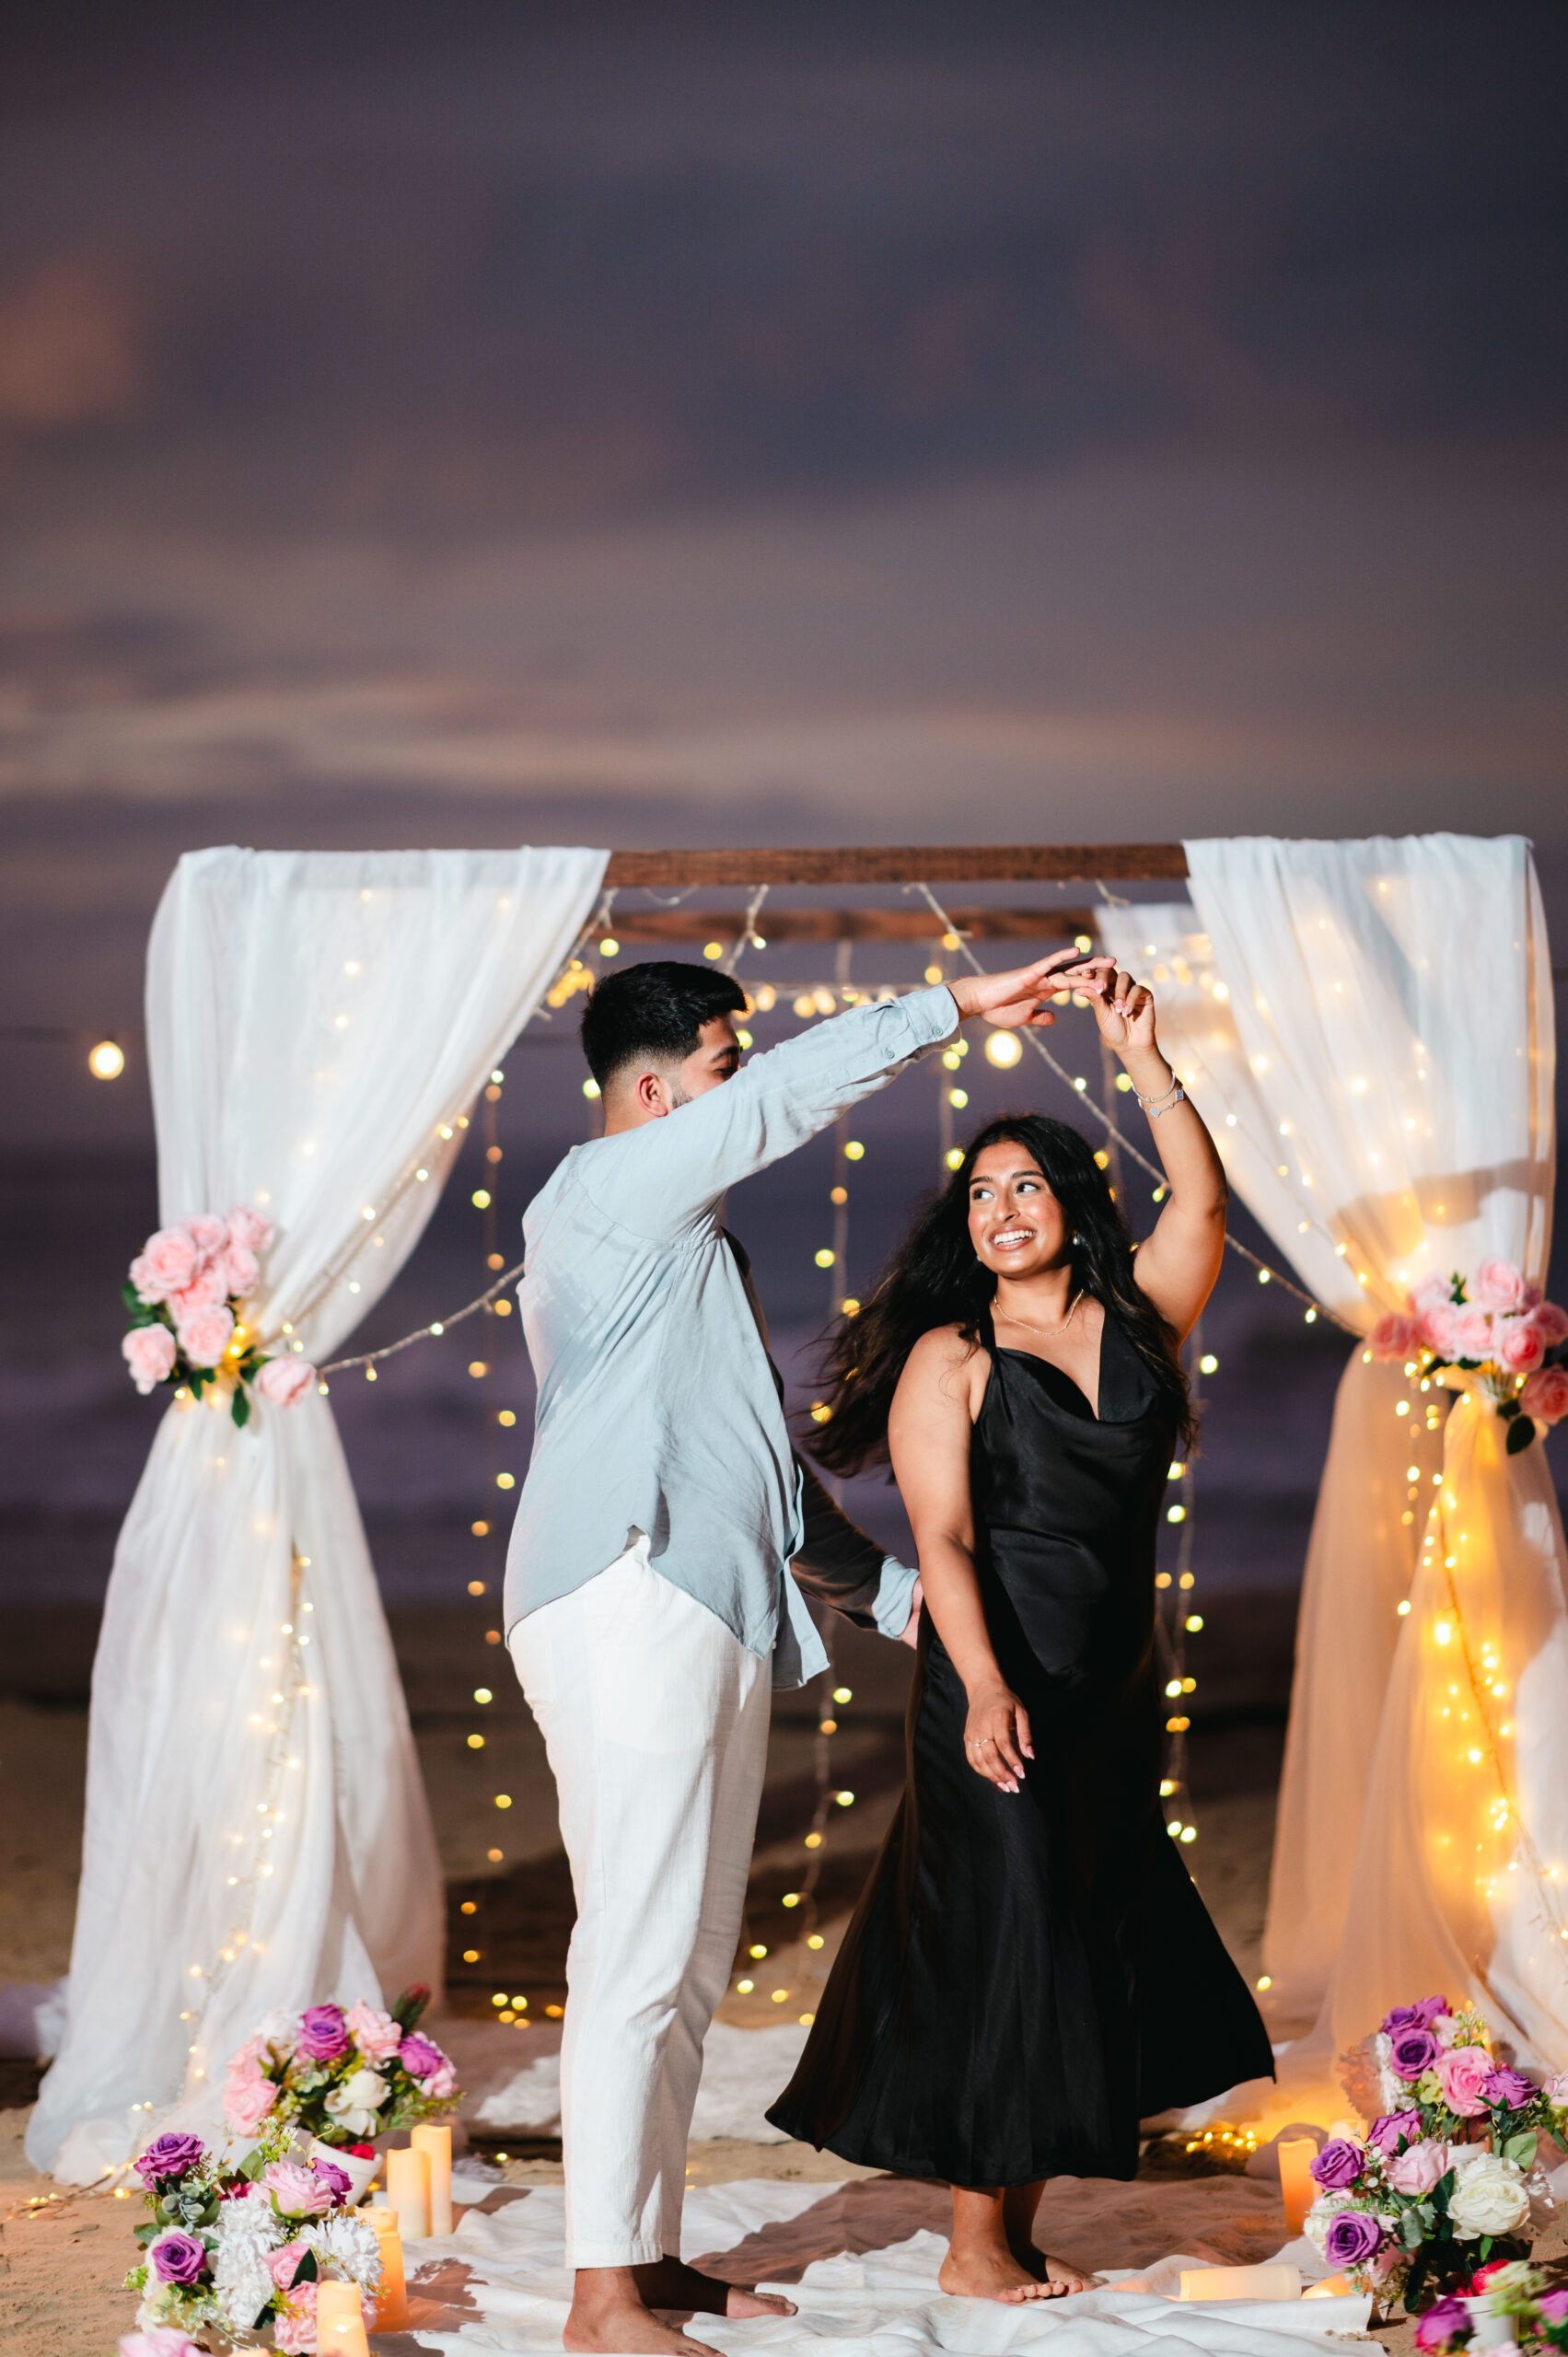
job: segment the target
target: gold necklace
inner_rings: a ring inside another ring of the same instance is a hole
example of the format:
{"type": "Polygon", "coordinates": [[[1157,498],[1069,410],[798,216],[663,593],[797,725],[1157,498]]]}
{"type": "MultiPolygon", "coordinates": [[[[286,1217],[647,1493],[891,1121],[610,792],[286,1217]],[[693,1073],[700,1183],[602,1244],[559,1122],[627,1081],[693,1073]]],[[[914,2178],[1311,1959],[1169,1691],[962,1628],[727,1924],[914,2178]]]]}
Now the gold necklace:
{"type": "Polygon", "coordinates": [[[1056,1338],[1065,1331],[1084,1296],[1082,1289],[1072,1297],[1066,1317],[1058,1327],[1048,1329],[1039,1327],[1000,1308],[999,1301],[993,1297],[993,1314],[1043,1339],[1056,1338]]]}

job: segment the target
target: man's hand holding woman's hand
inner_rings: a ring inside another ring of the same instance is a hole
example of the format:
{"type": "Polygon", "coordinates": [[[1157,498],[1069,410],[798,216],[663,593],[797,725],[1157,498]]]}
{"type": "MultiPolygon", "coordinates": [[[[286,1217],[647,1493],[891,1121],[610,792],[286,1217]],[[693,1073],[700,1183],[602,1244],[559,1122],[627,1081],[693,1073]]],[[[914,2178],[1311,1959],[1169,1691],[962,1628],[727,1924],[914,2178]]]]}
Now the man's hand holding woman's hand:
{"type": "Polygon", "coordinates": [[[1103,988],[1102,972],[1113,963],[1107,958],[1088,959],[1075,948],[1057,950],[1029,965],[1001,973],[958,976],[947,984],[962,1021],[980,1016],[997,1028],[1042,1028],[1054,1022],[1054,1014],[1041,1001],[1057,991],[1069,989],[1094,995],[1103,988]]]}

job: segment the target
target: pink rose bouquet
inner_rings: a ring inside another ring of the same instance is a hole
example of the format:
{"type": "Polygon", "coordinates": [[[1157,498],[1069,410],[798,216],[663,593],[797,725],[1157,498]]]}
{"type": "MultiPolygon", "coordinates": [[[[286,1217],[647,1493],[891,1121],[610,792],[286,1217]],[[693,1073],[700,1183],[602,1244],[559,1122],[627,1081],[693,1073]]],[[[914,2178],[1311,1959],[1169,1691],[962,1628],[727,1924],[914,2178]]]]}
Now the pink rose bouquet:
{"type": "Polygon", "coordinates": [[[295,1406],[317,1383],[316,1369],[296,1353],[266,1358],[245,1319],[245,1306],[261,1283],[261,1259],[273,1240],[273,1227],[258,1210],[242,1204],[224,1217],[203,1213],[151,1236],[132,1265],[122,1295],[133,1322],[121,1345],[129,1373],[143,1396],[168,1383],[199,1399],[210,1385],[228,1388],[232,1421],[242,1427],[250,1415],[250,1389],[273,1407],[295,1406]]]}
{"type": "MultiPolygon", "coordinates": [[[[1495,2058],[1481,2016],[1435,1995],[1392,2009],[1363,2049],[1388,2107],[1360,2142],[1347,2135],[1329,2140],[1310,2167],[1320,2191],[1307,2216],[1305,2231],[1330,2266],[1349,2275],[1387,2306],[1399,2298],[1419,2320],[1416,2346],[1433,2351],[1466,2346],[1470,2313],[1464,2301],[1488,2278],[1511,2282],[1529,2255],[1528,2234],[1546,2201],[1545,2180],[1536,2157],[1540,2137],[1568,2142],[1568,2092],[1495,2058]]],[[[1544,2338],[1528,2346],[1559,2346],[1544,2338]]]]}
{"type": "Polygon", "coordinates": [[[285,2156],[293,2127],[274,2117],[256,2148],[238,2165],[189,2132],[166,2132],[148,2145],[134,2165],[144,2184],[148,2215],[136,2231],[145,2254],[125,2282],[141,2295],[135,2331],[121,2340],[122,2357],[175,2357],[221,2342],[270,2339],[277,2349],[314,2352],[317,2284],[325,2277],[356,2283],[367,2324],[373,2322],[381,2270],[378,2242],[371,2226],[348,2205],[349,2177],[331,2160],[301,2161],[285,2156]]]}
{"type": "Polygon", "coordinates": [[[1374,1358],[1403,1360],[1409,1372],[1428,1378],[1442,1366],[1457,1367],[1472,1376],[1507,1426],[1506,1449],[1512,1456],[1531,1445],[1539,1431],[1568,1419],[1568,1310],[1546,1301],[1514,1264],[1497,1259],[1482,1261],[1472,1282],[1458,1271],[1448,1279],[1429,1279],[1401,1310],[1387,1313],[1371,1330],[1367,1348],[1374,1358]]]}
{"type": "Polygon", "coordinates": [[[429,1990],[418,1984],[401,1995],[389,2013],[359,2000],[346,2009],[331,2003],[309,2007],[301,2014],[271,2018],[230,2060],[226,2079],[225,2113],[238,2133],[254,2133],[251,2123],[263,2119],[280,2120],[325,2145],[352,2150],[382,2134],[453,2107],[459,2094],[454,2065],[441,2048],[416,2027],[429,2000],[429,1990]]]}

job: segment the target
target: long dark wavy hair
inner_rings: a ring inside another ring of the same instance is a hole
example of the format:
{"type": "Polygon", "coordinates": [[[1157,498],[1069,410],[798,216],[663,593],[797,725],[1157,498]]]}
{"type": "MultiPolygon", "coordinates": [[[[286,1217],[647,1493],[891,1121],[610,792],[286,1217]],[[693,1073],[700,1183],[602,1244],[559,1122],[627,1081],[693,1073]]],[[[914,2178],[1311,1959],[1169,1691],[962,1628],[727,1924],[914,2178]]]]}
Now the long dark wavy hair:
{"type": "Polygon", "coordinates": [[[923,1333],[955,1323],[967,1341],[979,1343],[982,1313],[995,1294],[996,1277],[977,1258],[968,1232],[969,1192],[974,1163],[982,1151],[1003,1142],[1017,1144],[1037,1163],[1062,1211],[1071,1239],[1071,1287],[1100,1302],[1123,1329],[1176,1416],[1183,1443],[1193,1440],[1195,1421],[1175,1334],[1134,1280],[1132,1236],[1086,1140],[1071,1126],[1049,1117],[1027,1112],[992,1120],[963,1148],[963,1158],[947,1185],[921,1209],[858,1315],[841,1318],[829,1331],[821,1371],[822,1402],[831,1412],[809,1432],[810,1452],[833,1473],[849,1474],[888,1457],[887,1422],[895,1388],[910,1353],[923,1333]]]}

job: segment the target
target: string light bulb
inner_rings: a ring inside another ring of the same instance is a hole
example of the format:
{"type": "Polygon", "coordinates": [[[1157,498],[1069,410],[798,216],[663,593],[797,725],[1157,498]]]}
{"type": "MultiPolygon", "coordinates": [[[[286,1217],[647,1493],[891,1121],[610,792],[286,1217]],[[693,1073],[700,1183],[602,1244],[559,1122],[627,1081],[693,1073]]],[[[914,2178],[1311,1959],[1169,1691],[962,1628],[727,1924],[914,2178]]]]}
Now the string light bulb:
{"type": "Polygon", "coordinates": [[[101,1081],[111,1081],[121,1076],[124,1070],[125,1061],[123,1051],[114,1039],[107,1038],[94,1044],[87,1056],[87,1067],[92,1076],[101,1081]]]}

